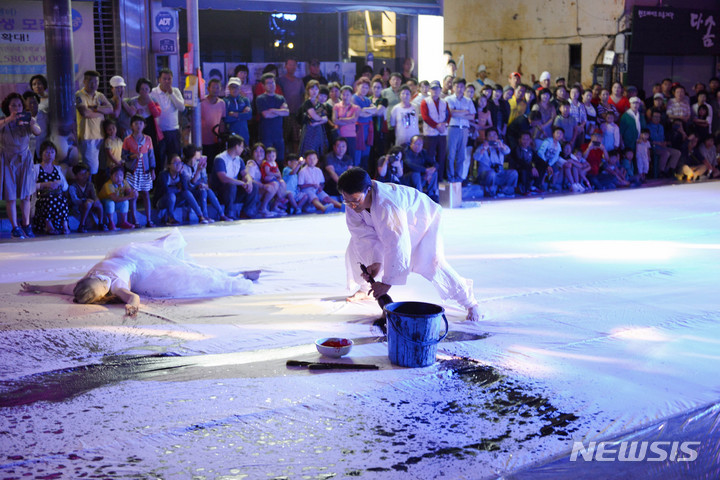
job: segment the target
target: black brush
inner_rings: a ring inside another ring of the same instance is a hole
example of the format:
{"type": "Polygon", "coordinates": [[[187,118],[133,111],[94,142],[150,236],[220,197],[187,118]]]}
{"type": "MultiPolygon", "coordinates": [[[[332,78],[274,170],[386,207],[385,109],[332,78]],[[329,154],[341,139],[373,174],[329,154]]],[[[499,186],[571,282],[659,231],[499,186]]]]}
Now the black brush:
{"type": "MultiPolygon", "coordinates": [[[[380,307],[383,311],[382,316],[373,323],[373,325],[377,326],[381,329],[384,334],[387,334],[387,329],[386,324],[387,322],[384,309],[384,306],[394,301],[392,299],[387,293],[382,295],[376,299],[380,307]]],[[[373,276],[369,272],[366,266],[361,263],[360,265],[362,273],[368,276],[368,281],[372,288],[376,282],[373,276]]]]}

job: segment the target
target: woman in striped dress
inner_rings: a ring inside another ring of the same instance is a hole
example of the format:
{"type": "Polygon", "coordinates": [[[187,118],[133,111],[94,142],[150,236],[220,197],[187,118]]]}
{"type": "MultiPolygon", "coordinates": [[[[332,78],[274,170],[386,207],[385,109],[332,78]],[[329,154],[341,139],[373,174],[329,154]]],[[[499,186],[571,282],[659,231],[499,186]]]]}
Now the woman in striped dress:
{"type": "MultiPolygon", "coordinates": [[[[151,137],[142,133],[146,123],[142,116],[136,115],[131,118],[131,127],[132,133],[123,141],[122,156],[127,172],[126,180],[129,185],[138,192],[138,196],[143,198],[147,220],[146,227],[155,227],[152,219],[150,195],[155,177],[155,159],[151,137]]],[[[136,228],[140,227],[137,221],[137,200],[133,198],[130,202],[130,211],[129,220],[136,228]]]]}

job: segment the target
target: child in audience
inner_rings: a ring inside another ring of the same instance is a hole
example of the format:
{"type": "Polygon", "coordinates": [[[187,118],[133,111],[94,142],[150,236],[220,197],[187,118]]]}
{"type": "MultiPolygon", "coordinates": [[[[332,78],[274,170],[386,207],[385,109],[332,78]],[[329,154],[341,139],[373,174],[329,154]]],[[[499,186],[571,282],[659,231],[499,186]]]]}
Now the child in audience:
{"type": "Polygon", "coordinates": [[[545,133],[545,129],[542,122],[542,116],[540,112],[536,110],[530,111],[529,118],[531,128],[530,133],[532,141],[534,151],[537,151],[540,147],[542,143],[547,137],[545,133]]]}
{"type": "Polygon", "coordinates": [[[87,233],[87,220],[91,211],[95,213],[97,220],[97,227],[99,231],[108,231],[105,221],[102,204],[97,195],[93,184],[90,180],[90,174],[89,167],[85,164],[77,164],[72,169],[75,180],[69,187],[68,193],[71,204],[77,209],[80,214],[80,220],[78,229],[78,233],[87,233]]]}
{"type": "Polygon", "coordinates": [[[117,124],[114,119],[105,119],[102,124],[104,138],[100,153],[100,174],[95,180],[97,185],[100,186],[109,178],[109,173],[114,167],[123,165],[122,154],[123,140],[117,136],[118,131],[117,124]]]}
{"type": "MultiPolygon", "coordinates": [[[[142,116],[136,115],[131,118],[131,134],[123,140],[122,157],[128,173],[126,181],[143,199],[148,228],[156,226],[152,220],[150,193],[156,177],[155,170],[155,158],[151,137],[142,133],[146,123],[142,116]]],[[[137,221],[137,195],[129,201],[130,205],[129,220],[137,228],[141,227],[137,221]]]]}
{"type": "Polygon", "coordinates": [[[611,111],[607,111],[604,117],[604,121],[601,125],[603,136],[602,142],[605,147],[606,151],[611,151],[620,148],[620,132],[619,128],[615,123],[615,114],[611,111]]]}
{"type": "Polygon", "coordinates": [[[573,145],[569,143],[564,143],[562,149],[561,158],[566,161],[563,165],[563,176],[568,187],[572,192],[581,193],[585,191],[585,187],[580,182],[580,171],[583,166],[581,162],[577,159],[573,153],[573,145]]]}
{"type": "Polygon", "coordinates": [[[272,146],[266,150],[266,154],[265,158],[261,164],[261,180],[263,184],[268,184],[273,183],[277,184],[277,193],[275,197],[275,205],[274,212],[281,216],[286,215],[287,204],[290,203],[291,208],[296,209],[297,205],[294,200],[294,196],[288,194],[285,183],[280,172],[280,170],[276,162],[277,152],[272,146]]]}
{"type": "Polygon", "coordinates": [[[128,222],[127,219],[129,207],[129,202],[137,199],[138,193],[129,184],[124,178],[123,167],[118,166],[112,169],[110,173],[110,179],[105,183],[100,192],[99,197],[103,204],[106,217],[106,222],[110,231],[117,230],[115,222],[113,220],[113,213],[117,212],[118,222],[117,226],[123,229],[131,229],[135,228],[134,224],[128,222]]]}
{"type": "Polygon", "coordinates": [[[609,157],[607,150],[601,140],[603,136],[601,130],[597,129],[591,136],[591,141],[587,146],[583,155],[590,168],[586,176],[595,190],[603,190],[607,188],[614,188],[613,178],[602,172],[602,167],[608,161],[609,157]]]}
{"type": "Polygon", "coordinates": [[[252,159],[247,160],[246,167],[248,173],[253,179],[254,186],[259,188],[260,196],[260,203],[259,214],[265,218],[275,217],[279,214],[269,211],[268,206],[270,202],[277,195],[279,184],[274,182],[268,183],[263,183],[262,178],[262,172],[260,168],[265,159],[265,145],[259,142],[252,147],[252,159]]]}
{"type": "Polygon", "coordinates": [[[294,154],[289,154],[286,159],[286,166],[283,170],[283,179],[285,182],[288,195],[292,195],[295,205],[294,207],[290,206],[289,214],[297,214],[301,213],[303,207],[306,203],[309,197],[305,194],[300,192],[298,188],[298,173],[301,168],[305,166],[304,158],[298,158],[298,156],[294,154]]]}
{"type": "Polygon", "coordinates": [[[547,176],[548,189],[555,191],[560,191],[563,179],[563,167],[565,160],[560,157],[562,150],[561,142],[565,134],[562,127],[554,126],[552,132],[552,137],[545,139],[538,150],[537,154],[547,165],[546,177],[547,176]]]}
{"type": "Polygon", "coordinates": [[[165,222],[166,226],[175,226],[181,223],[176,219],[174,212],[176,207],[183,207],[191,209],[196,215],[200,224],[209,224],[208,220],[203,215],[203,213],[196,201],[189,188],[187,175],[183,175],[184,165],[181,158],[176,154],[170,156],[165,168],[160,174],[156,183],[155,197],[157,201],[158,209],[166,209],[165,222]]]}
{"type": "Polygon", "coordinates": [[[564,141],[570,143],[574,146],[577,135],[577,122],[575,118],[570,115],[570,103],[567,101],[561,101],[559,107],[560,115],[555,118],[554,122],[554,126],[559,126],[563,128],[564,134],[564,141]]]}
{"type": "Polygon", "coordinates": [[[646,174],[649,172],[650,158],[651,153],[650,132],[649,128],[643,128],[637,141],[635,154],[638,174],[642,182],[644,182],[646,178],[646,174]]]}
{"type": "Polygon", "coordinates": [[[318,162],[318,157],[316,151],[307,151],[305,156],[307,165],[298,172],[298,186],[311,202],[318,212],[324,213],[333,207],[340,209],[341,205],[338,201],[329,196],[323,189],[325,181],[322,171],[316,166],[318,162]]]}

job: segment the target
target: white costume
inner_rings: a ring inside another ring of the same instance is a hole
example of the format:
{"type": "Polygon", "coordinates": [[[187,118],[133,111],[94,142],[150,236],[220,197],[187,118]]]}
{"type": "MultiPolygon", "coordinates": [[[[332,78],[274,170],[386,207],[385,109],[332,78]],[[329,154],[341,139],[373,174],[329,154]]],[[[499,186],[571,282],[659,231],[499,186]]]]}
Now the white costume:
{"type": "Polygon", "coordinates": [[[367,266],[378,262],[382,264],[382,282],[389,285],[404,285],[410,272],[418,273],[433,283],[443,299],[453,299],[466,309],[477,304],[472,289],[472,281],[463,278],[445,261],[440,225],[442,208],[426,195],[416,189],[401,185],[372,181],[372,204],[370,210],[358,213],[351,209],[346,209],[346,220],[351,236],[346,253],[346,265],[348,276],[348,285],[352,290],[359,285],[369,285],[361,278],[360,262],[367,266]]]}
{"type": "Polygon", "coordinates": [[[85,277],[99,277],[110,281],[110,293],[115,294],[118,288],[125,288],[137,294],[157,298],[173,298],[206,297],[227,295],[246,294],[252,290],[252,282],[244,278],[242,274],[235,276],[225,271],[211,267],[201,266],[189,261],[184,252],[184,248],[187,244],[176,227],[172,232],[151,242],[143,243],[132,243],[110,251],[103,260],[91,268],[85,277]]]}

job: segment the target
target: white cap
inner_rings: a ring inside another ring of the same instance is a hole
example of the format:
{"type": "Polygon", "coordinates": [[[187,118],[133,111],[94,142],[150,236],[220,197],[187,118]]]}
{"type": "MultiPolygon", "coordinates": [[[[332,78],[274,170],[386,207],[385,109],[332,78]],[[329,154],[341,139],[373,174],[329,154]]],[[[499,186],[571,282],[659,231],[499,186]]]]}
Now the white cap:
{"type": "Polygon", "coordinates": [[[551,74],[547,71],[543,71],[545,72],[542,72],[539,78],[540,81],[549,80],[551,79],[551,74]]]}
{"type": "Polygon", "coordinates": [[[634,96],[629,99],[629,103],[641,103],[640,97],[634,96]]]}
{"type": "Polygon", "coordinates": [[[119,76],[113,76],[110,80],[109,82],[112,88],[113,87],[125,87],[126,85],[125,81],[124,81],[123,77],[119,76]]]}
{"type": "Polygon", "coordinates": [[[478,72],[486,71],[486,67],[483,63],[482,65],[479,65],[477,71],[478,72]]]}
{"type": "Polygon", "coordinates": [[[239,77],[231,77],[228,82],[227,86],[234,85],[241,86],[242,84],[241,79],[240,81],[239,77]]]}

